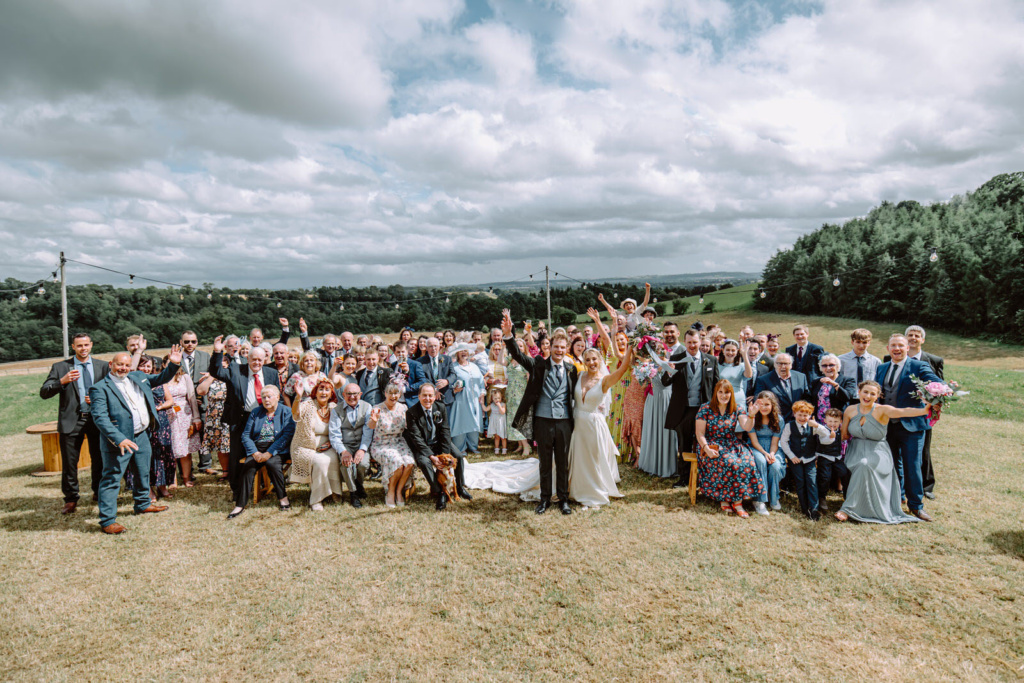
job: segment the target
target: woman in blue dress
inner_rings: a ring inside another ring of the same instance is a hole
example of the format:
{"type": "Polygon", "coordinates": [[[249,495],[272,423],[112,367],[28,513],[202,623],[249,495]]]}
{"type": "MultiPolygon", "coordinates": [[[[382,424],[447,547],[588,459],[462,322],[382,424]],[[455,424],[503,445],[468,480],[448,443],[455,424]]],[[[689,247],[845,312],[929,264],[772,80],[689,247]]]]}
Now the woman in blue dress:
{"type": "MultiPolygon", "coordinates": [[[[643,437],[640,443],[640,451],[637,463],[639,469],[650,474],[664,478],[677,476],[677,463],[678,437],[674,430],[665,429],[666,415],[671,394],[671,388],[666,386],[655,376],[650,382],[650,391],[644,403],[642,428],[643,437]]],[[[652,345],[648,345],[647,349],[652,361],[664,372],[669,370],[672,366],[658,354],[665,352],[663,348],[654,349],[652,345]]]]}
{"type": "Polygon", "coordinates": [[[475,345],[467,343],[458,343],[451,348],[453,360],[452,368],[456,377],[453,386],[454,402],[449,416],[452,441],[455,447],[464,454],[479,452],[479,434],[482,428],[483,414],[482,398],[486,395],[486,385],[484,376],[479,367],[470,360],[470,356],[476,349],[475,345]]]}
{"type": "Polygon", "coordinates": [[[741,343],[731,339],[726,339],[718,356],[718,362],[719,378],[728,380],[733,387],[736,403],[741,409],[746,409],[746,399],[745,392],[748,381],[754,376],[754,371],[748,359],[747,350],[749,342],[745,341],[741,343]]]}

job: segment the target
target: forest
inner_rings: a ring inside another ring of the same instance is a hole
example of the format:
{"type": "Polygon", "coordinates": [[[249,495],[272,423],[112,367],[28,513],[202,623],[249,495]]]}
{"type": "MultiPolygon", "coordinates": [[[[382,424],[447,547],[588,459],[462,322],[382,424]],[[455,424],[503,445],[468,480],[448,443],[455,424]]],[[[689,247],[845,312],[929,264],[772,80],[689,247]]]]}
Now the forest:
{"type": "Polygon", "coordinates": [[[762,289],[753,296],[756,310],[909,322],[973,336],[988,335],[1005,341],[1024,342],[1024,171],[995,176],[973,192],[926,206],[915,201],[883,202],[866,216],[838,225],[827,224],[797,240],[792,248],[778,252],[769,260],[763,272],[762,289]]]}
{"type": "MultiPolygon", "coordinates": [[[[126,288],[91,284],[68,286],[69,335],[83,330],[92,336],[96,353],[123,349],[128,335],[143,333],[157,349],[177,342],[184,329],[194,330],[204,345],[220,334],[247,336],[252,327],[264,328],[267,338],[277,339],[278,318],[287,317],[296,336],[299,317],[306,318],[312,336],[348,330],[360,333],[396,332],[407,326],[417,330],[482,329],[499,324],[503,308],[509,308],[515,321],[546,319],[546,297],[543,289],[470,291],[399,286],[354,288],[330,287],[290,290],[216,288],[211,283],[200,287],[159,288],[154,286],[126,288]]],[[[7,278],[0,289],[14,290],[0,293],[0,362],[55,357],[62,353],[60,285],[44,282],[42,295],[30,289],[22,303],[19,290],[33,283],[7,278]]],[[[567,325],[590,306],[598,307],[597,294],[602,291],[613,304],[628,296],[643,301],[643,283],[596,283],[551,289],[552,322],[567,325]]],[[[652,299],[663,313],[665,301],[733,285],[728,283],[691,289],[652,289],[652,299]]],[[[686,304],[677,302],[676,313],[686,304]]]]}

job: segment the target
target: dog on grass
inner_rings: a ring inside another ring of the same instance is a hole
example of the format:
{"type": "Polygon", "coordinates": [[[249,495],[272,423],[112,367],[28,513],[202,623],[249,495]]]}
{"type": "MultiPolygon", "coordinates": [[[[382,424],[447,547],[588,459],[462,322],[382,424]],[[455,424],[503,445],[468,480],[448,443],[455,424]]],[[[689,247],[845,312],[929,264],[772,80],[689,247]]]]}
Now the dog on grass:
{"type": "Polygon", "coordinates": [[[449,500],[460,500],[457,490],[455,470],[458,460],[450,454],[440,454],[437,457],[440,462],[435,468],[437,484],[443,493],[448,496],[449,500]]]}

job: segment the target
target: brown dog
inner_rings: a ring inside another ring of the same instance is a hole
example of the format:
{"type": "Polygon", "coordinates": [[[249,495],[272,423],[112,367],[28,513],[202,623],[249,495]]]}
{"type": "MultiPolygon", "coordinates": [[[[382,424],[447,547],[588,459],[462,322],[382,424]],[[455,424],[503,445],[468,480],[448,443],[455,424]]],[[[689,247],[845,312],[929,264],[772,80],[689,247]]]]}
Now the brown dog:
{"type": "Polygon", "coordinates": [[[438,485],[442,491],[447,495],[450,500],[459,500],[456,483],[456,479],[454,471],[457,461],[455,457],[449,454],[441,454],[436,457],[440,460],[440,464],[435,466],[436,477],[438,485]]]}

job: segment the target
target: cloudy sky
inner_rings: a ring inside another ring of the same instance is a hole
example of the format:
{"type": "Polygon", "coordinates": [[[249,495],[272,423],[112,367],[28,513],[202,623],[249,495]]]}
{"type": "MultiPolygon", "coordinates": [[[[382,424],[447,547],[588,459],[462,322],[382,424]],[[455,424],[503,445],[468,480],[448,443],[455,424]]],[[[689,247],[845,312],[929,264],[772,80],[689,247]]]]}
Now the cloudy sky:
{"type": "MultiPolygon", "coordinates": [[[[74,258],[177,282],[283,286],[466,283],[516,278],[549,266],[578,278],[731,270],[757,271],[775,250],[824,223],[861,215],[883,199],[937,201],[973,189],[996,173],[1024,169],[1024,4],[1018,0],[828,1],[617,0],[509,2],[501,0],[174,0],[0,0],[0,234],[4,275],[34,280],[49,273],[61,248],[74,258]]],[[[125,282],[99,272],[75,269],[71,282],[125,282]]]]}

